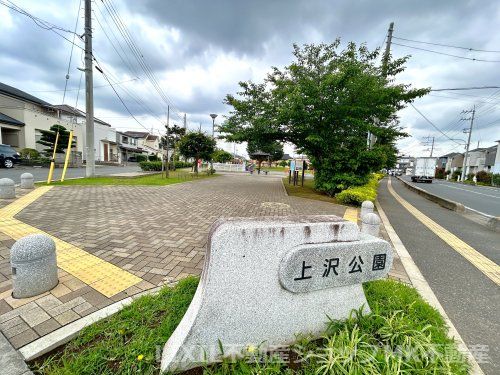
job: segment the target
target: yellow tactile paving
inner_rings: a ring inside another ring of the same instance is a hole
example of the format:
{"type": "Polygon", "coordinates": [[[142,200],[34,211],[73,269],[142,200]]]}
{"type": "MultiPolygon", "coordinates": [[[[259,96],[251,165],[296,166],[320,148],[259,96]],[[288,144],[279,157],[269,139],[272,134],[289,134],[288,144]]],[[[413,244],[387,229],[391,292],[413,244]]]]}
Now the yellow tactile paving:
{"type": "Polygon", "coordinates": [[[51,237],[56,243],[57,257],[58,266],[65,271],[71,274],[101,293],[108,297],[115,295],[140,282],[142,279],[73,245],[34,227],[18,220],[12,217],[52,188],[52,186],[44,186],[38,188],[13,202],[0,210],[0,231],[15,240],[17,240],[27,235],[39,233],[45,234],[51,237]]]}
{"type": "Polygon", "coordinates": [[[355,223],[357,223],[358,217],[358,210],[355,208],[350,208],[350,207],[346,209],[346,210],[343,217],[346,220],[351,221],[355,223]]]}
{"type": "Polygon", "coordinates": [[[466,259],[470,262],[496,284],[500,286],[500,266],[499,266],[488,258],[483,255],[469,245],[453,234],[428,217],[409,203],[396,193],[392,187],[391,181],[389,178],[388,185],[388,190],[400,204],[402,204],[411,214],[432,231],[456,251],[462,255],[466,259]]]}

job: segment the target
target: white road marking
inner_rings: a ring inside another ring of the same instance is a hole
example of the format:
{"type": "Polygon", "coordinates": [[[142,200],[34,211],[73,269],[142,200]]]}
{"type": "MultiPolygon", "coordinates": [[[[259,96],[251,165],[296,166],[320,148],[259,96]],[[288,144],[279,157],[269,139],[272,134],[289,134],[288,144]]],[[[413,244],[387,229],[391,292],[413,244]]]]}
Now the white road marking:
{"type": "Polygon", "coordinates": [[[487,194],[482,193],[467,189],[460,188],[455,186],[451,186],[451,184],[449,185],[445,185],[450,188],[464,191],[472,193],[486,196],[491,197],[498,199],[500,199],[500,196],[498,196],[487,194]]]}

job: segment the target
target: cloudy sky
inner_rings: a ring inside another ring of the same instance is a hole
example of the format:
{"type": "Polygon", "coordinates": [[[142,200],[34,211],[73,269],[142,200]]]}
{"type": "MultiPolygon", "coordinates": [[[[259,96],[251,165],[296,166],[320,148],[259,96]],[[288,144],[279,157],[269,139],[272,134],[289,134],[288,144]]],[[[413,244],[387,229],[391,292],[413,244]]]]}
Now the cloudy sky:
{"type": "MultiPolygon", "coordinates": [[[[411,1],[301,0],[143,0],[139,1],[97,0],[93,2],[94,53],[98,63],[114,86],[118,94],[138,121],[133,119],[101,73],[94,71],[95,114],[120,130],[148,128],[156,132],[163,130],[167,102],[172,105],[171,123],[180,123],[183,115],[187,112],[188,127],[211,131],[210,113],[225,114],[230,109],[222,103],[225,94],[236,92],[238,80],[261,80],[272,66],[283,66],[291,62],[291,44],[330,42],[339,37],[344,41],[366,42],[369,48],[382,47],[390,21],[395,23],[394,37],[414,40],[393,39],[392,54],[396,57],[412,55],[400,80],[418,87],[431,87],[435,89],[500,85],[500,2],[492,0],[425,0],[411,1]],[[413,41],[443,44],[497,52],[484,52],[419,43],[413,41]],[[135,41],[137,59],[124,39],[135,41]],[[148,78],[151,74],[162,89],[159,93],[148,78]],[[406,47],[402,45],[432,50],[439,54],[406,47]],[[489,61],[472,61],[460,57],[472,58],[489,61]]],[[[79,0],[0,0],[0,81],[55,104],[61,104],[72,44],[53,32],[38,27],[31,19],[4,6],[13,4],[65,30],[74,30],[78,16],[77,34],[83,34],[83,12],[79,0]]],[[[401,123],[412,136],[399,142],[400,151],[414,155],[429,155],[428,147],[422,144],[425,136],[435,137],[435,155],[464,150],[460,140],[467,137],[461,131],[468,124],[460,120],[462,111],[476,105],[477,116],[472,136],[472,147],[493,145],[500,137],[500,88],[463,91],[438,91],[416,101],[414,106],[445,134],[441,133],[411,107],[400,112],[401,123]]],[[[76,37],[72,58],[65,103],[84,109],[84,79],[79,87],[81,74],[77,67],[83,67],[82,49],[83,42],[76,37]]],[[[71,41],[74,35],[65,31],[57,31],[71,41]]],[[[222,147],[233,152],[232,145],[220,143],[222,147]]],[[[236,151],[244,154],[244,146],[240,145],[236,151]]]]}

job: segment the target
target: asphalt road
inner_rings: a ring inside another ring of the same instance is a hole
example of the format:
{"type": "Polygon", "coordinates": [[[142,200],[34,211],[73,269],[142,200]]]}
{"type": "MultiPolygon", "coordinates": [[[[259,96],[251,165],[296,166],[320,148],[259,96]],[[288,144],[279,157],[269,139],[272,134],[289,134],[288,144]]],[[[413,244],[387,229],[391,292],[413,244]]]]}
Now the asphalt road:
{"type": "MultiPolygon", "coordinates": [[[[33,174],[35,181],[46,181],[49,169],[47,168],[26,167],[22,166],[17,166],[11,169],[0,168],[0,178],[9,178],[15,181],[16,184],[20,182],[20,178],[21,174],[27,172],[33,174]]],[[[140,167],[136,164],[125,166],[96,166],[96,175],[108,175],[125,172],[135,172],[140,171],[140,167]]],[[[66,174],[66,178],[85,177],[85,168],[68,168],[66,174]]],[[[55,168],[53,178],[55,180],[60,179],[62,172],[62,168],[55,168]]]]}
{"type": "MultiPolygon", "coordinates": [[[[500,350],[499,343],[500,321],[500,288],[474,265],[417,219],[387,191],[387,178],[381,182],[378,199],[398,235],[429,284],[451,320],[478,362],[483,360],[482,356],[488,356],[488,363],[479,363],[485,374],[500,374],[500,350]]],[[[500,264],[500,235],[468,220],[455,212],[446,209],[426,199],[404,187],[402,183],[392,177],[392,186],[397,194],[424,214],[458,237],[479,252],[497,264],[500,264]]]]}
{"type": "Polygon", "coordinates": [[[452,200],[477,211],[494,216],[500,216],[500,188],[468,185],[450,182],[434,179],[432,183],[412,183],[410,176],[403,176],[402,178],[414,185],[431,193],[446,199],[452,200]]]}

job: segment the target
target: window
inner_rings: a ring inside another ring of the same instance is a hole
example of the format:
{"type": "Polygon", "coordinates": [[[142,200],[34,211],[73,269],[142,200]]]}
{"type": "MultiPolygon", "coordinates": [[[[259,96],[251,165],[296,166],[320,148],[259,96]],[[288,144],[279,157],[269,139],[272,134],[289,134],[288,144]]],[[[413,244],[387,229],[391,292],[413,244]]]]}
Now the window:
{"type": "Polygon", "coordinates": [[[122,143],[127,144],[128,144],[128,137],[124,136],[122,136],[122,143]]]}

